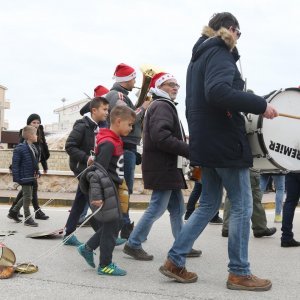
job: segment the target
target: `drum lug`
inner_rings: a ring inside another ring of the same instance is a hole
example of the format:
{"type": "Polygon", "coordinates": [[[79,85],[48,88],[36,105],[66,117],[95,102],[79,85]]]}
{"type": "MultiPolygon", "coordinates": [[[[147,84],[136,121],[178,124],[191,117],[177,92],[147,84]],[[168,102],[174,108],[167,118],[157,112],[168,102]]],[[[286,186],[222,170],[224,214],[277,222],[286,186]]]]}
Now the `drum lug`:
{"type": "Polygon", "coordinates": [[[247,135],[262,134],[262,128],[258,128],[257,130],[254,130],[247,132],[247,135]]]}

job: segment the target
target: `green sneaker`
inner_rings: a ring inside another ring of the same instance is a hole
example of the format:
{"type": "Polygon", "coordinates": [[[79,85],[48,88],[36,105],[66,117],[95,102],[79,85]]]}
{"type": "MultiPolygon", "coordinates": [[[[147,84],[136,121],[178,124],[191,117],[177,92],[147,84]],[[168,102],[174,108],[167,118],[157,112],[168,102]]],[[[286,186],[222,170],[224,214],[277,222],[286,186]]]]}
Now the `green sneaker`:
{"type": "Polygon", "coordinates": [[[127,274],[128,273],[124,270],[119,268],[113,263],[109,264],[109,265],[102,268],[101,267],[100,265],[99,265],[97,273],[99,274],[97,275],[102,275],[119,276],[123,276],[127,274]]]}
{"type": "Polygon", "coordinates": [[[95,268],[94,257],[94,252],[87,249],[85,245],[86,244],[81,244],[81,245],[77,247],[77,249],[79,253],[85,260],[88,264],[90,266],[94,268],[95,268]]]}
{"type": "Polygon", "coordinates": [[[83,244],[83,243],[78,240],[75,235],[67,236],[65,235],[63,238],[63,244],[69,246],[75,246],[77,247],[83,244]]]}
{"type": "Polygon", "coordinates": [[[116,246],[119,246],[125,243],[126,241],[127,243],[127,240],[122,238],[117,238],[116,241],[116,246]]]}

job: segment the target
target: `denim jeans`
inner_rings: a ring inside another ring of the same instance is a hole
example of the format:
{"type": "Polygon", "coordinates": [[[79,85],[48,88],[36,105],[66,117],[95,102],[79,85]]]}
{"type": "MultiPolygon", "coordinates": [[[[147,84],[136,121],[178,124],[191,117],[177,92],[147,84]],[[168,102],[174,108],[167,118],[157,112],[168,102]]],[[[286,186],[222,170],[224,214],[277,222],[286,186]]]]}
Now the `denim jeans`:
{"type": "MultiPolygon", "coordinates": [[[[193,191],[191,193],[187,203],[185,216],[184,217],[185,220],[187,220],[194,211],[196,207],[196,204],[199,200],[201,195],[202,189],[202,185],[201,183],[196,181],[194,185],[193,191]]],[[[211,221],[217,220],[219,217],[219,211],[217,211],[217,212],[213,218],[212,217],[211,221]]]]}
{"type": "Polygon", "coordinates": [[[77,225],[80,218],[80,216],[84,210],[86,203],[89,203],[89,199],[88,195],[83,193],[80,189],[79,183],[78,185],[75,198],[65,227],[66,235],[68,235],[75,231],[77,225]]]}
{"type": "Polygon", "coordinates": [[[229,225],[228,251],[229,259],[229,272],[239,275],[247,275],[251,274],[248,259],[248,246],[250,227],[250,218],[252,214],[252,199],[249,172],[249,168],[202,168],[202,192],[200,200],[200,205],[194,212],[183,227],[179,235],[169,252],[168,257],[173,263],[179,267],[185,267],[186,256],[190,251],[195,241],[219,209],[222,199],[223,185],[226,190],[231,203],[231,207],[229,225]]]}
{"type": "MultiPolygon", "coordinates": [[[[136,159],[136,154],[132,151],[128,150],[124,150],[124,176],[128,189],[129,195],[133,193],[134,175],[135,171],[136,159]]],[[[128,213],[123,213],[123,224],[130,224],[131,222],[128,213]]]]}
{"type": "Polygon", "coordinates": [[[286,190],[287,194],[285,202],[283,208],[282,229],[282,234],[281,241],[286,242],[287,242],[293,239],[293,231],[292,233],[293,226],[293,222],[295,210],[297,206],[300,196],[300,174],[298,173],[290,173],[286,175],[286,190]]]}
{"type": "Polygon", "coordinates": [[[275,212],[276,215],[281,215],[285,188],[285,175],[274,175],[272,176],[268,175],[264,175],[262,174],[260,178],[260,188],[263,193],[265,191],[270,177],[274,178],[273,179],[276,191],[275,202],[276,205],[275,212]]]}
{"type": "MultiPolygon", "coordinates": [[[[259,233],[267,229],[267,222],[265,210],[261,203],[263,194],[260,189],[260,175],[254,171],[250,171],[250,178],[252,194],[253,202],[253,212],[251,217],[252,225],[252,229],[254,233],[259,233]]],[[[222,230],[227,231],[229,230],[230,204],[230,202],[227,195],[224,202],[223,221],[223,226],[222,230]]]]}
{"type": "Polygon", "coordinates": [[[182,217],[184,213],[184,201],[183,196],[181,190],[153,190],[149,205],[128,239],[128,245],[133,248],[142,248],[141,243],[145,241],[151,229],[154,222],[162,216],[167,208],[170,214],[170,219],[172,231],[174,238],[178,237],[182,227],[183,222],[182,217]]]}

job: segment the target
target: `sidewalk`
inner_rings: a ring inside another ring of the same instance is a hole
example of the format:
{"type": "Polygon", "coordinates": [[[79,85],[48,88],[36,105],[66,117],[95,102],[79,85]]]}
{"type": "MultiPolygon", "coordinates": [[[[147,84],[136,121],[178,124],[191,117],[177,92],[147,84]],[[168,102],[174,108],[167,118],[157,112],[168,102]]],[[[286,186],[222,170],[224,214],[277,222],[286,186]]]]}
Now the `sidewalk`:
{"type": "MultiPolygon", "coordinates": [[[[75,193],[69,193],[63,192],[65,193],[42,192],[38,192],[39,200],[39,204],[43,204],[49,200],[54,200],[48,206],[71,206],[73,199],[74,201],[75,193]]],[[[139,194],[135,193],[131,195],[130,200],[131,204],[131,208],[138,209],[145,209],[148,205],[151,195],[145,194],[139,194]]],[[[0,204],[10,204],[16,196],[18,192],[17,190],[0,190],[0,204]]],[[[265,208],[270,209],[275,208],[275,193],[268,193],[264,194],[262,202],[265,208]]],[[[186,204],[189,198],[185,195],[185,202],[186,204]]]]}

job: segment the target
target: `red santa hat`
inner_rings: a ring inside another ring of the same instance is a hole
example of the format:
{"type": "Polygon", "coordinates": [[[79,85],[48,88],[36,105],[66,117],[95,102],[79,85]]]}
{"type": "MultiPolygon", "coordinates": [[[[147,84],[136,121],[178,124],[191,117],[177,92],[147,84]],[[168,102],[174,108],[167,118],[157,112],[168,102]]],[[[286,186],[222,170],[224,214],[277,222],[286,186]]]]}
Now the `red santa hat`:
{"type": "Polygon", "coordinates": [[[94,90],[94,97],[101,97],[107,94],[110,91],[107,88],[101,85],[98,85],[94,90]]]}
{"type": "Polygon", "coordinates": [[[129,81],[132,79],[136,78],[136,74],[135,70],[131,67],[123,63],[122,63],[118,65],[115,70],[113,79],[115,79],[117,83],[118,82],[124,82],[129,81]]]}
{"type": "Polygon", "coordinates": [[[166,81],[170,79],[175,79],[175,77],[171,74],[162,72],[154,75],[152,79],[150,84],[150,88],[156,88],[161,85],[166,81]]]}

